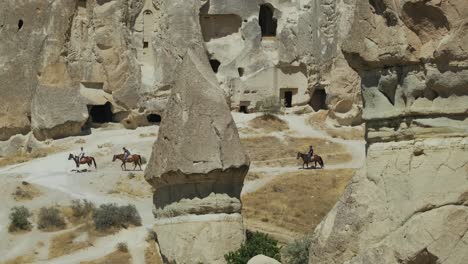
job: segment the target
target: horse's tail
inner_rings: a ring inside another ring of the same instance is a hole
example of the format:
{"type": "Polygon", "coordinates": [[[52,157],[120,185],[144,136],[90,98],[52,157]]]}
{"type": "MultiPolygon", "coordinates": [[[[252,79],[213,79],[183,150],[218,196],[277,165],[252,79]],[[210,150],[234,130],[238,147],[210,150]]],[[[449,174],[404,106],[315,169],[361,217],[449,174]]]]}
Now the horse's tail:
{"type": "Polygon", "coordinates": [[[96,169],[97,169],[97,165],[95,160],[93,156],[92,159],[92,160],[96,169]]]}
{"type": "Polygon", "coordinates": [[[137,163],[140,167],[142,164],[142,162],[141,155],[136,155],[138,156],[137,163]]]}
{"type": "Polygon", "coordinates": [[[321,157],[320,155],[319,157],[319,163],[322,168],[324,167],[324,163],[322,158],[321,157]]]}

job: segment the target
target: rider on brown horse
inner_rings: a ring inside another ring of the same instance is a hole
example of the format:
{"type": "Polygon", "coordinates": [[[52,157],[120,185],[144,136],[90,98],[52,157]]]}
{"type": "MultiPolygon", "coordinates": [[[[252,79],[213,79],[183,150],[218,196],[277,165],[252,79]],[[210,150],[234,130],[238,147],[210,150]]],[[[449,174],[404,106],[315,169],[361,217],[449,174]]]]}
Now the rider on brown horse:
{"type": "Polygon", "coordinates": [[[77,159],[80,161],[78,162],[82,162],[84,157],[85,157],[85,153],[83,147],[81,147],[81,150],[77,157],[77,159]]]}
{"type": "Polygon", "coordinates": [[[314,153],[312,145],[309,146],[308,157],[308,159],[310,162],[313,156],[313,152],[314,153]]]}
{"type": "Polygon", "coordinates": [[[124,154],[124,160],[127,161],[128,161],[128,158],[131,154],[128,149],[127,150],[124,146],[123,148],[124,154]]]}

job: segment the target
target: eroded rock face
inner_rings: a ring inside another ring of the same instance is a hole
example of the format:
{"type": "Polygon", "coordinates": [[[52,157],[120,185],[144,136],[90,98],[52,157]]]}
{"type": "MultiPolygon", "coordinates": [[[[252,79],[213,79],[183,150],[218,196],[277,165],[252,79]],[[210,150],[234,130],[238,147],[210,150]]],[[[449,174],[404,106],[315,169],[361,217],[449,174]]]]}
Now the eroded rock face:
{"type": "Polygon", "coordinates": [[[184,57],[184,61],[178,71],[178,76],[160,126],[158,138],[153,147],[153,151],[145,172],[145,178],[153,186],[156,223],[155,228],[158,235],[162,253],[165,257],[178,263],[193,263],[194,258],[207,263],[224,263],[224,254],[239,247],[244,239],[244,234],[241,215],[240,196],[244,178],[249,168],[249,160],[241,145],[236,126],[233,120],[223,92],[219,87],[202,49],[188,51],[184,57]],[[186,237],[198,237],[194,242],[186,237]]]}
{"type": "Polygon", "coordinates": [[[355,175],[347,188],[343,197],[315,230],[310,251],[310,263],[466,263],[468,259],[468,140],[468,79],[466,75],[468,42],[462,32],[466,31],[466,18],[468,14],[468,3],[459,1],[358,1],[355,18],[349,37],[343,48],[346,59],[362,78],[362,92],[365,104],[363,111],[367,132],[367,159],[365,167],[355,175]]]}
{"type": "Polygon", "coordinates": [[[271,258],[264,255],[258,255],[249,260],[247,264],[281,264],[280,262],[276,260],[271,258]]]}

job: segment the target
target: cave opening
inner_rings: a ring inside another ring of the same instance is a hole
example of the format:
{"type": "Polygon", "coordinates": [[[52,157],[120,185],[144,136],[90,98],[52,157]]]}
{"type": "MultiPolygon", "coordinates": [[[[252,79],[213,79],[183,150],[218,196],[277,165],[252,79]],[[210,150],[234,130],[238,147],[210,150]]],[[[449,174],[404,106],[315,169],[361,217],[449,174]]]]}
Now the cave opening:
{"type": "Polygon", "coordinates": [[[241,105],[239,109],[239,112],[247,114],[248,113],[248,109],[246,105],[241,105]]]}
{"type": "Polygon", "coordinates": [[[242,77],[244,74],[244,68],[239,67],[238,70],[239,77],[242,77]]]}
{"type": "Polygon", "coordinates": [[[327,97],[325,89],[316,89],[313,94],[310,103],[311,107],[315,110],[313,111],[325,110],[327,109],[326,98],[327,97]]]}
{"type": "Polygon", "coordinates": [[[150,123],[160,123],[161,121],[161,116],[157,114],[149,114],[147,117],[147,121],[150,123]]]}
{"type": "Polygon", "coordinates": [[[259,20],[259,24],[261,28],[261,32],[263,37],[274,36],[276,36],[277,21],[274,17],[273,7],[268,4],[264,4],[260,6],[259,20]]]}
{"type": "Polygon", "coordinates": [[[103,105],[95,105],[91,106],[89,110],[89,114],[91,121],[91,122],[98,123],[105,123],[112,122],[113,120],[112,105],[110,102],[107,102],[103,105]]]}
{"type": "Polygon", "coordinates": [[[218,60],[212,59],[213,60],[209,60],[211,67],[215,73],[217,73],[220,65],[221,64],[218,60]]]}
{"type": "Polygon", "coordinates": [[[21,30],[24,24],[24,21],[21,19],[19,19],[18,24],[18,30],[21,30]]]}

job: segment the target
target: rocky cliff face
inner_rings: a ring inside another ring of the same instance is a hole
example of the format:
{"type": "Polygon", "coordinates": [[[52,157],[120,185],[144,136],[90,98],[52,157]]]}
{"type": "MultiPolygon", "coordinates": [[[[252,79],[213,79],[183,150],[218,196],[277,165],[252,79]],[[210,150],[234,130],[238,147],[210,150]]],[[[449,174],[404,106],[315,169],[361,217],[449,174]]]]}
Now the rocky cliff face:
{"type": "Polygon", "coordinates": [[[89,122],[122,122],[126,127],[131,128],[159,121],[175,82],[175,71],[180,64],[187,49],[196,46],[204,49],[208,54],[212,68],[228,99],[231,108],[249,111],[255,108],[256,102],[270,96],[280,97],[287,106],[312,104],[317,110],[327,106],[332,109],[341,100],[348,100],[344,104],[359,104],[359,77],[344,61],[340,48],[353,17],[354,0],[337,2],[328,0],[295,2],[275,1],[233,1],[222,0],[200,1],[127,0],[21,1],[8,0],[0,2],[0,32],[3,41],[0,45],[0,94],[3,100],[0,111],[0,141],[8,140],[12,135],[33,132],[38,139],[57,138],[79,134],[86,130],[89,122]]]}
{"type": "Polygon", "coordinates": [[[466,138],[468,131],[468,52],[467,26],[468,4],[463,1],[357,1],[355,17],[348,39],[343,46],[343,52],[348,62],[362,78],[362,92],[365,106],[363,116],[367,125],[367,159],[365,167],[355,175],[342,198],[315,231],[310,251],[310,263],[466,263],[468,259],[468,142],[466,138]]]}

